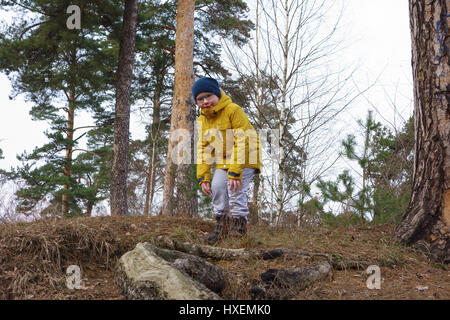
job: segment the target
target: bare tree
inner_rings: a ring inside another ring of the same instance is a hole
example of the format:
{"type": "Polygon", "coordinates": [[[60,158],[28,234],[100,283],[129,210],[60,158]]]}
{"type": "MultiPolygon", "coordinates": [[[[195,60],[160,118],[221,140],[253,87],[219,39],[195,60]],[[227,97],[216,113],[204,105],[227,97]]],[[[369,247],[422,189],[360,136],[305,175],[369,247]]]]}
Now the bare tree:
{"type": "Polygon", "coordinates": [[[119,55],[119,62],[117,74],[115,115],[114,130],[114,152],[111,177],[111,215],[128,215],[127,194],[127,183],[128,161],[130,112],[130,91],[135,51],[135,42],[137,22],[138,0],[126,0],[125,5],[119,55]]]}
{"type": "MultiPolygon", "coordinates": [[[[15,223],[19,222],[28,221],[28,222],[38,220],[41,218],[46,217],[41,213],[45,210],[44,207],[48,204],[44,203],[40,203],[30,210],[25,213],[17,211],[18,202],[15,194],[22,186],[23,182],[18,180],[14,181],[9,181],[2,178],[0,169],[0,224],[5,223],[15,223]]],[[[57,212],[58,208],[55,208],[55,213],[50,216],[54,217],[57,212]]]]}
{"type": "Polygon", "coordinates": [[[412,195],[410,203],[403,218],[395,233],[396,238],[400,241],[407,244],[413,244],[419,241],[430,244],[429,248],[432,258],[439,260],[450,261],[450,103],[449,99],[450,65],[449,57],[450,37],[448,21],[449,11],[449,1],[437,1],[411,0],[409,4],[410,8],[410,23],[412,43],[412,60],[414,87],[415,149],[412,195]]]}
{"type": "Polygon", "coordinates": [[[148,154],[150,160],[149,160],[147,169],[145,197],[144,214],[145,216],[151,215],[151,209],[153,206],[153,201],[155,196],[156,188],[157,178],[161,179],[161,175],[157,174],[157,168],[164,165],[161,162],[163,155],[158,156],[157,152],[160,152],[161,142],[162,127],[163,121],[161,118],[161,108],[165,101],[162,96],[164,88],[164,79],[168,71],[170,65],[168,61],[154,71],[152,71],[157,79],[152,100],[153,108],[152,123],[148,130],[148,139],[150,143],[150,150],[148,154]]]}
{"type": "Polygon", "coordinates": [[[228,46],[230,62],[241,78],[251,78],[255,80],[246,82],[252,104],[257,114],[254,118],[260,128],[265,127],[278,132],[270,140],[272,145],[278,143],[276,150],[276,161],[274,170],[266,169],[272,176],[266,181],[271,196],[276,198],[274,222],[278,223],[286,206],[293,206],[307,196],[309,186],[336,162],[338,151],[333,157],[334,143],[339,133],[329,129],[336,118],[361,92],[354,92],[348,85],[354,70],[344,71],[344,68],[332,68],[330,60],[339,50],[343,42],[335,37],[342,12],[338,10],[338,14],[332,22],[328,18],[327,13],[334,4],[330,5],[328,1],[296,0],[259,0],[258,5],[262,8],[258,31],[260,35],[257,40],[258,49],[249,48],[244,57],[239,56],[228,46]],[[241,63],[245,58],[249,63],[241,63]]]}

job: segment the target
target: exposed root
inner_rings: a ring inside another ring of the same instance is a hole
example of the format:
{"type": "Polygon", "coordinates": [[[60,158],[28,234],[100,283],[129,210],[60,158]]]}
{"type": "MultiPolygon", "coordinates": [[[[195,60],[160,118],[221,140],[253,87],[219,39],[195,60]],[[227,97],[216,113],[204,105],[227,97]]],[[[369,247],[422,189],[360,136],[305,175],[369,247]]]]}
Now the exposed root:
{"type": "Polygon", "coordinates": [[[305,251],[305,250],[285,248],[265,249],[260,250],[254,249],[247,249],[243,248],[237,249],[222,248],[212,246],[195,244],[187,242],[184,242],[164,236],[158,236],[155,240],[155,245],[160,247],[183,252],[204,258],[216,260],[256,259],[268,260],[286,256],[297,257],[302,257],[306,256],[311,258],[314,260],[326,260],[333,268],[338,270],[351,269],[366,269],[370,264],[366,261],[356,261],[345,258],[337,254],[316,253],[305,251]]]}

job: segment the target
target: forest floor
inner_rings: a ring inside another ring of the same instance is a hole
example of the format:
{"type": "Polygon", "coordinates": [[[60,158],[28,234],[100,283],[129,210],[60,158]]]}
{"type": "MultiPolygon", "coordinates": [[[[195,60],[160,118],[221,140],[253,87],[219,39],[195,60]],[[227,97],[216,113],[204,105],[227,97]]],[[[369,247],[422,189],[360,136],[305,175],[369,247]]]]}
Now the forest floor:
{"type": "MultiPolygon", "coordinates": [[[[169,217],[94,217],[90,218],[55,219],[43,220],[30,223],[0,224],[0,299],[15,300],[126,300],[114,281],[114,266],[120,256],[133,249],[138,242],[150,241],[159,235],[167,235],[174,238],[199,244],[203,243],[203,237],[214,229],[214,223],[206,220],[169,217]],[[69,289],[66,284],[66,271],[71,264],[81,267],[82,289],[69,289]]],[[[390,238],[396,226],[392,225],[380,225],[363,224],[347,226],[321,226],[304,229],[258,226],[249,226],[248,236],[241,239],[225,239],[216,245],[226,248],[242,248],[265,249],[281,247],[302,249],[310,252],[333,254],[357,261],[366,261],[381,268],[381,289],[368,289],[366,283],[369,276],[364,270],[333,270],[333,276],[316,282],[297,295],[293,299],[312,300],[393,300],[427,299],[450,300],[450,279],[449,266],[430,261],[425,252],[399,245],[390,238]]],[[[236,261],[224,261],[214,262],[233,275],[236,280],[234,286],[225,289],[222,295],[225,299],[234,300],[251,299],[249,289],[260,281],[260,274],[271,268],[285,269],[304,266],[312,263],[306,259],[285,258],[272,260],[236,261]]]]}

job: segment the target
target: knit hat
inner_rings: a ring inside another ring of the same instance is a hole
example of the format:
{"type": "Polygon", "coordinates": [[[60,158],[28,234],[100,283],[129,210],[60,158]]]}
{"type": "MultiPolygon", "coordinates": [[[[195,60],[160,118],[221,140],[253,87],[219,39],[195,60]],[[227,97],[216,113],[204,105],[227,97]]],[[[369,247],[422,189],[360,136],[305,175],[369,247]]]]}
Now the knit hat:
{"type": "Polygon", "coordinates": [[[217,80],[209,77],[204,77],[197,80],[192,87],[192,94],[194,99],[196,99],[199,94],[203,92],[207,92],[212,93],[221,98],[221,92],[217,80]]]}

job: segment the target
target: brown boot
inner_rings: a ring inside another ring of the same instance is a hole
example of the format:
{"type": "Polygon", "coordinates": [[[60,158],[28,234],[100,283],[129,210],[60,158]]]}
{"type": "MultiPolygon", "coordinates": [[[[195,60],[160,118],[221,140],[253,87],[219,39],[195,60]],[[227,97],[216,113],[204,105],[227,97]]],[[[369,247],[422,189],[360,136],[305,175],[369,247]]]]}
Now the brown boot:
{"type": "Polygon", "coordinates": [[[204,240],[210,245],[213,245],[217,243],[223,236],[224,232],[227,228],[226,225],[226,220],[227,220],[225,215],[221,215],[221,216],[216,215],[216,226],[215,230],[204,240]]]}
{"type": "Polygon", "coordinates": [[[247,221],[246,217],[241,216],[239,219],[240,224],[239,225],[238,232],[241,236],[245,236],[247,233],[247,221]]]}
{"type": "Polygon", "coordinates": [[[246,235],[247,233],[247,219],[244,217],[232,217],[232,219],[230,227],[229,236],[234,237],[242,237],[246,235]]]}

